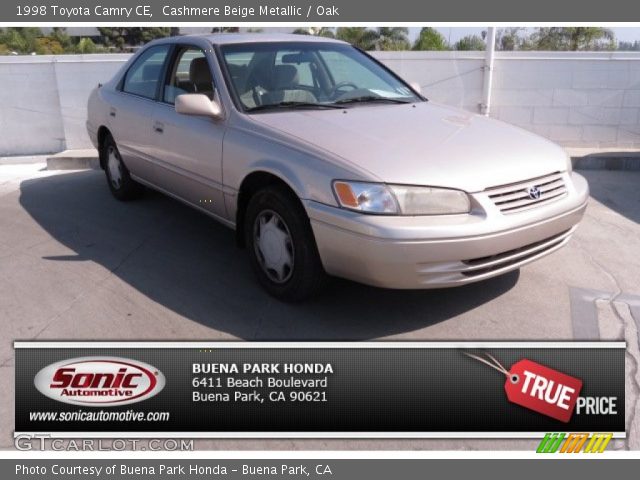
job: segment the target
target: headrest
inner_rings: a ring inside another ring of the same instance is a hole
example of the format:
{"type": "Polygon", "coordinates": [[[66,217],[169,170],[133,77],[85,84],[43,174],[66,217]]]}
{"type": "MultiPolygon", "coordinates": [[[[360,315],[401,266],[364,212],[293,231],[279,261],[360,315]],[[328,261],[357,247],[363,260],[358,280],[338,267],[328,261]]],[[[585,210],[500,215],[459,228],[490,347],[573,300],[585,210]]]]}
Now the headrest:
{"type": "Polygon", "coordinates": [[[196,84],[211,84],[212,80],[211,73],[207,61],[205,57],[199,57],[193,59],[190,64],[189,75],[190,81],[196,84]]]}
{"type": "Polygon", "coordinates": [[[298,85],[298,72],[295,66],[291,65],[279,65],[274,67],[274,75],[273,80],[274,86],[274,90],[281,90],[290,89],[293,87],[298,85]]]}

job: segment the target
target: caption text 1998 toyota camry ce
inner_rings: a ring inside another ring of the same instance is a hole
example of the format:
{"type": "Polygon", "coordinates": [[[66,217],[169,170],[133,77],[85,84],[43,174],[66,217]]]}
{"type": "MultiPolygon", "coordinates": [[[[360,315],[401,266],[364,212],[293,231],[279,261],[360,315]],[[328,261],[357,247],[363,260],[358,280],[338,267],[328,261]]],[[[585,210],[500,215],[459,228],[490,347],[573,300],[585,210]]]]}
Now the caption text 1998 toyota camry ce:
{"type": "Polygon", "coordinates": [[[89,98],[87,127],[114,195],[123,201],[136,197],[144,184],[184,201],[236,230],[238,244],[245,246],[260,283],[271,294],[286,301],[302,300],[318,290],[327,273],[380,287],[413,289],[456,286],[506,273],[554,251],[566,244],[584,213],[588,196],[587,181],[572,171],[569,157],[560,147],[523,130],[482,116],[432,103],[375,59],[344,42],[299,35],[225,34],[206,36],[189,36],[153,41],[138,52],[111,81],[97,88],[89,98]]]}

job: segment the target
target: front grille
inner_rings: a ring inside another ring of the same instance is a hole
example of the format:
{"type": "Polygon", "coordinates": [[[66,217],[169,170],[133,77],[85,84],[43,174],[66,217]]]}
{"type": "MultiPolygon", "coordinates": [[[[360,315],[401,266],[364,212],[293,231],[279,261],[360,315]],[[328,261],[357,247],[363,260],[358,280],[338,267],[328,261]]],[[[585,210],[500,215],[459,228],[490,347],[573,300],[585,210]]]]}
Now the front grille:
{"type": "Polygon", "coordinates": [[[552,174],[516,183],[489,188],[485,191],[489,197],[500,211],[506,214],[513,213],[537,207],[558,200],[567,194],[567,189],[561,172],[556,172],[552,174]]]}
{"type": "Polygon", "coordinates": [[[480,276],[490,272],[521,263],[555,248],[567,240],[574,229],[571,229],[537,242],[532,243],[522,247],[499,253],[494,255],[465,260],[462,262],[467,268],[460,273],[468,277],[480,276]]]}

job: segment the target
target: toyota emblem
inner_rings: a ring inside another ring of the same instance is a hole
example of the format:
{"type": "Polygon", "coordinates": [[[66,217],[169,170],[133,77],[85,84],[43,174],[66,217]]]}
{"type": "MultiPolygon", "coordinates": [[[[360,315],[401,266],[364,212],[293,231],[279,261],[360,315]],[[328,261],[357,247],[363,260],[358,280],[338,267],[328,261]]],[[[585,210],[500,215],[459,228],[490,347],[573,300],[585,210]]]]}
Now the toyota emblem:
{"type": "Polygon", "coordinates": [[[532,186],[527,189],[528,194],[531,199],[536,200],[540,199],[541,195],[541,193],[540,189],[536,186],[532,186]]]}

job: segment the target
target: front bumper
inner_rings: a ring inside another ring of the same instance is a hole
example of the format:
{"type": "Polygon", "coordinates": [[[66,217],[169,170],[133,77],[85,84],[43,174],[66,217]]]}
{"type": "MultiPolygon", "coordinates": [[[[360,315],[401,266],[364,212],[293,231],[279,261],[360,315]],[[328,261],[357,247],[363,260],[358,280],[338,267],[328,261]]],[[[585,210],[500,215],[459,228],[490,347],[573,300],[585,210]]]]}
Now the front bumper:
{"type": "Polygon", "coordinates": [[[474,206],[470,214],[442,216],[419,216],[413,217],[364,215],[311,201],[305,203],[324,268],[329,274],[380,287],[406,289],[431,288],[458,286],[496,276],[518,268],[558,249],[567,243],[584,214],[589,194],[587,182],[581,175],[564,174],[568,192],[564,197],[552,203],[522,212],[507,214],[500,212],[483,191],[471,195],[474,206]]]}

